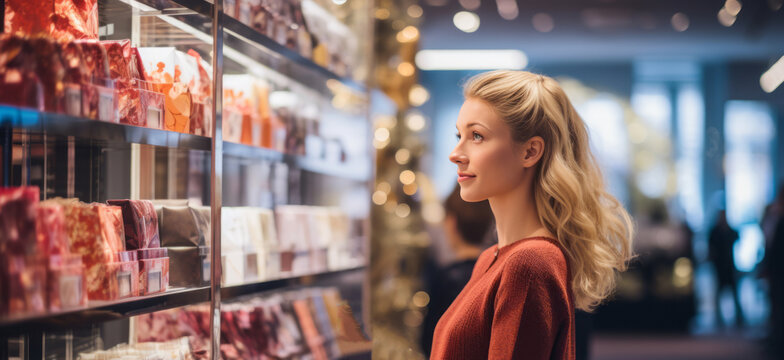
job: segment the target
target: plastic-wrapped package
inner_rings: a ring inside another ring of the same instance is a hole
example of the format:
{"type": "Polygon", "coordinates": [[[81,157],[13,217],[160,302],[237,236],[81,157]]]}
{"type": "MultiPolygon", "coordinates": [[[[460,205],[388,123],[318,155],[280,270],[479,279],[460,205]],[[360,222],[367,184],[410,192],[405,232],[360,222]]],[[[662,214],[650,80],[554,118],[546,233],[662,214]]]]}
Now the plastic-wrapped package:
{"type": "Polygon", "coordinates": [[[119,121],[117,105],[115,93],[114,84],[109,75],[108,57],[105,49],[98,41],[90,40],[78,40],[73,43],[78,44],[81,49],[88,76],[87,83],[84,90],[83,97],[86,97],[86,101],[87,107],[83,111],[86,117],[103,121],[114,122],[119,121]]]}
{"type": "Polygon", "coordinates": [[[167,130],[187,133],[191,131],[191,112],[193,108],[193,101],[199,97],[193,95],[189,84],[195,84],[194,77],[198,76],[197,58],[178,51],[172,47],[164,47],[162,48],[139,48],[140,55],[147,69],[147,80],[156,84],[156,91],[165,95],[164,129],[167,130]]]}
{"type": "Polygon", "coordinates": [[[87,288],[81,257],[80,255],[52,255],[49,259],[49,267],[47,276],[48,284],[48,301],[50,311],[58,311],[83,307],[87,306],[88,299],[87,288]]]}
{"type": "Polygon", "coordinates": [[[46,256],[59,255],[69,254],[68,239],[65,228],[65,216],[63,207],[60,204],[48,202],[43,202],[36,208],[36,230],[38,246],[39,251],[46,256]]]}
{"type": "Polygon", "coordinates": [[[117,92],[119,119],[121,123],[139,126],[146,126],[146,116],[142,116],[139,90],[135,85],[135,80],[145,80],[144,75],[138,67],[139,62],[135,61],[134,50],[130,44],[130,40],[122,40],[118,41],[102,41],[101,44],[106,49],[109,65],[109,70],[110,78],[114,80],[117,92]]]}
{"type": "Polygon", "coordinates": [[[150,201],[144,200],[108,200],[107,203],[121,208],[124,226],[126,248],[131,250],[151,248],[156,248],[160,247],[160,241],[158,231],[158,218],[154,206],[150,201]]]}
{"type": "Polygon", "coordinates": [[[93,288],[88,278],[88,294],[90,300],[115,300],[139,295],[139,261],[127,261],[125,262],[116,262],[100,264],[97,267],[104,271],[105,276],[100,280],[103,280],[100,287],[93,288]]]}
{"type": "Polygon", "coordinates": [[[35,72],[36,64],[30,43],[20,36],[4,34],[0,36],[0,82],[0,103],[41,110],[43,107],[43,88],[35,72]]]}
{"type": "Polygon", "coordinates": [[[50,30],[53,36],[60,40],[80,39],[84,38],[91,39],[98,39],[98,7],[97,0],[55,0],[55,10],[50,19],[52,23],[50,30]]]}
{"type": "Polygon", "coordinates": [[[39,189],[36,187],[11,187],[9,188],[0,188],[0,257],[4,256],[17,255],[21,256],[34,255],[37,242],[36,229],[36,214],[39,201],[39,189]]]}
{"type": "Polygon", "coordinates": [[[317,328],[308,303],[307,299],[299,299],[293,301],[292,307],[297,316],[301,328],[307,345],[314,359],[315,360],[327,360],[328,358],[327,353],[324,347],[324,339],[319,332],[317,328]]]}
{"type": "Polygon", "coordinates": [[[54,13],[55,9],[54,0],[42,0],[38,1],[18,0],[5,0],[4,12],[4,33],[16,33],[29,34],[44,33],[48,32],[51,23],[50,16],[54,13]]]}
{"type": "Polygon", "coordinates": [[[116,259],[118,252],[125,250],[122,215],[122,208],[100,204],[86,204],[73,200],[51,200],[61,203],[65,209],[66,229],[69,240],[69,246],[72,253],[81,255],[84,264],[88,290],[89,299],[106,299],[104,288],[111,282],[109,275],[106,271],[106,267],[116,259]]]}
{"type": "Polygon", "coordinates": [[[168,257],[156,258],[140,259],[139,264],[139,291],[140,295],[144,295],[167,291],[169,284],[170,263],[168,257]]]}
{"type": "Polygon", "coordinates": [[[120,251],[116,253],[114,259],[113,257],[113,262],[121,262],[138,261],[139,257],[137,251],[133,250],[129,250],[131,251],[120,251]]]}
{"type": "Polygon", "coordinates": [[[170,264],[169,279],[172,286],[192,287],[197,286],[203,286],[209,284],[210,278],[210,247],[201,246],[199,247],[167,247],[170,264]]]}
{"type": "Polygon", "coordinates": [[[161,245],[165,247],[180,246],[187,246],[194,247],[207,245],[206,237],[209,230],[209,217],[205,217],[204,214],[193,208],[188,206],[159,206],[156,210],[158,214],[161,245]]]}
{"type": "Polygon", "coordinates": [[[147,249],[142,249],[136,250],[139,260],[151,259],[168,257],[168,248],[149,248],[147,249]]]}
{"type": "Polygon", "coordinates": [[[63,81],[65,74],[65,69],[60,61],[59,52],[55,43],[52,38],[42,35],[40,36],[35,36],[29,39],[35,62],[35,71],[42,86],[43,90],[43,110],[51,112],[62,112],[64,108],[64,88],[63,81]]]}
{"type": "Polygon", "coordinates": [[[44,258],[27,257],[23,256],[6,255],[0,258],[3,272],[0,276],[2,287],[0,294],[1,301],[0,309],[4,314],[17,315],[40,313],[46,312],[46,266],[44,258]]]}
{"type": "Polygon", "coordinates": [[[64,84],[65,102],[65,113],[74,116],[82,116],[87,114],[89,106],[89,99],[87,95],[89,82],[89,76],[81,48],[77,43],[73,42],[59,44],[59,52],[61,61],[65,69],[64,84]]]}
{"type": "Polygon", "coordinates": [[[222,283],[225,285],[235,285],[245,283],[245,262],[246,258],[245,253],[238,251],[232,251],[230,252],[224,252],[221,254],[222,262],[222,283]]]}

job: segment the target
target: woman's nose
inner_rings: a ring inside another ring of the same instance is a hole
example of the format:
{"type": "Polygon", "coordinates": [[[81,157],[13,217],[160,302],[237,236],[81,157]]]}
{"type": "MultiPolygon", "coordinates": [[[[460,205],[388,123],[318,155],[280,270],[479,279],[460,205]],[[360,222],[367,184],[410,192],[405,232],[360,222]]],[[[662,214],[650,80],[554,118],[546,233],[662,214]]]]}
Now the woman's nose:
{"type": "Polygon", "coordinates": [[[467,156],[456,147],[449,156],[450,161],[456,164],[462,164],[464,165],[468,163],[468,159],[467,156]]]}

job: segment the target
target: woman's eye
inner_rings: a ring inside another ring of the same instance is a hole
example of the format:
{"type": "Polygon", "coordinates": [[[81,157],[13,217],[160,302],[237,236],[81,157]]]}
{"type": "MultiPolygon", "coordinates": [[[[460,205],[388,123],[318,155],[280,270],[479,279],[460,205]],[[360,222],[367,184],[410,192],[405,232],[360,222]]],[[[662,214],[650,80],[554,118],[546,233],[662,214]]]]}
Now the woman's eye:
{"type": "Polygon", "coordinates": [[[473,132],[473,140],[478,141],[479,141],[483,140],[483,136],[477,133],[478,132],[473,132]]]}
{"type": "Polygon", "coordinates": [[[461,139],[461,135],[458,133],[456,134],[455,135],[458,141],[461,139]]]}

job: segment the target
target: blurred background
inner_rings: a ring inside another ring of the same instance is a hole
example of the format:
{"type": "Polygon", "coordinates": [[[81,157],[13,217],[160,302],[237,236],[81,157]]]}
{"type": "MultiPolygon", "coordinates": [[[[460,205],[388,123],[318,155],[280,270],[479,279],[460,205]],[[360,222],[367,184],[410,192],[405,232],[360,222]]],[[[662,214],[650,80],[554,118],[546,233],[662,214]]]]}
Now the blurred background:
{"type": "Polygon", "coordinates": [[[455,144],[454,123],[463,100],[461,86],[469,76],[491,69],[522,69],[554,77],[560,82],[590,130],[592,146],[611,192],[628,208],[639,230],[635,240],[636,259],[621,277],[616,294],[593,314],[577,314],[579,359],[781,359],[782,355],[782,270],[784,239],[784,123],[784,12],[781,0],[697,0],[693,1],[591,0],[573,1],[459,0],[377,1],[373,12],[376,21],[375,80],[386,95],[373,100],[374,145],[377,150],[377,177],[374,191],[371,296],[375,359],[426,358],[434,321],[466,280],[474,255],[493,242],[491,234],[465,230],[491,228],[481,221],[484,209],[447,200],[456,185],[455,168],[447,158],[455,144]],[[472,218],[472,226],[459,226],[472,218]]]}

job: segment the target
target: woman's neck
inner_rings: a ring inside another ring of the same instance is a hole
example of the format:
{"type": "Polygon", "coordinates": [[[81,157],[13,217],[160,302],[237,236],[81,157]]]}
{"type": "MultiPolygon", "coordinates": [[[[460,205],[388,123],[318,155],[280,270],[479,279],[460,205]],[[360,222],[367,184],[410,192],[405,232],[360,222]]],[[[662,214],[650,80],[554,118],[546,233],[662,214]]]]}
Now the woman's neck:
{"type": "Polygon", "coordinates": [[[495,217],[498,239],[498,247],[501,248],[521,239],[536,236],[554,237],[552,233],[545,228],[541,223],[539,219],[532,187],[524,184],[512,191],[503,195],[498,196],[488,199],[495,217]]]}

